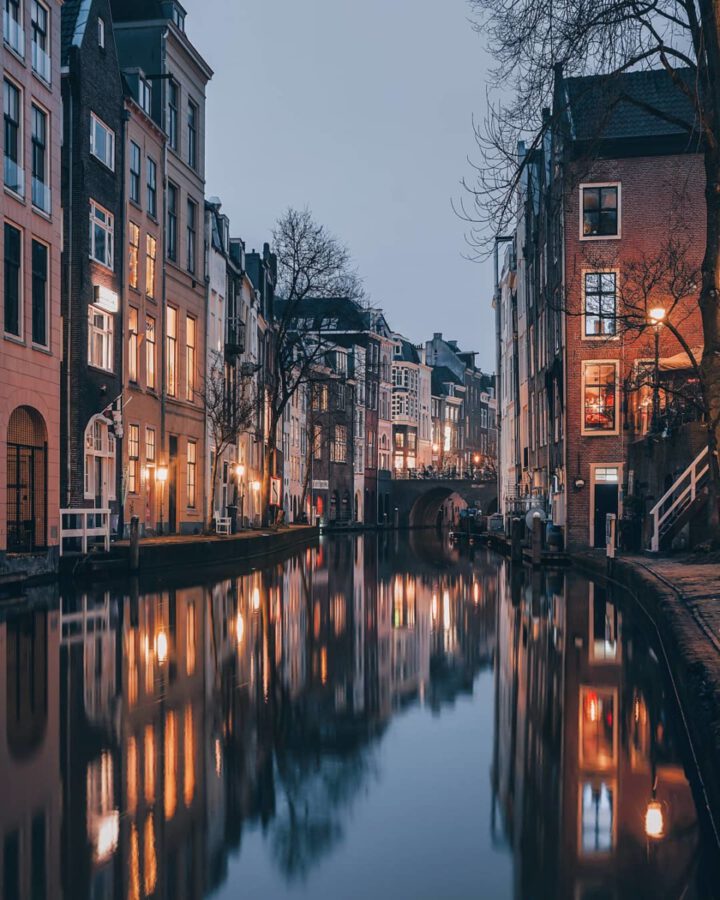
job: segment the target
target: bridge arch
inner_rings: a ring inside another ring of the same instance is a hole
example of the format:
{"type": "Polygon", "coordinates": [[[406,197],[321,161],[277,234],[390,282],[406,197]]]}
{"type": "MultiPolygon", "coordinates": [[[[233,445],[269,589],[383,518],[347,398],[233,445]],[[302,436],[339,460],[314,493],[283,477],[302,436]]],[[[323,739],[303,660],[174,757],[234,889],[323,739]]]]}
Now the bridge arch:
{"type": "Polygon", "coordinates": [[[484,514],[491,514],[497,510],[497,487],[495,482],[479,482],[457,479],[399,479],[392,482],[391,504],[393,515],[400,527],[420,528],[435,526],[439,512],[450,498],[456,498],[457,507],[472,506],[480,508],[484,514]]]}

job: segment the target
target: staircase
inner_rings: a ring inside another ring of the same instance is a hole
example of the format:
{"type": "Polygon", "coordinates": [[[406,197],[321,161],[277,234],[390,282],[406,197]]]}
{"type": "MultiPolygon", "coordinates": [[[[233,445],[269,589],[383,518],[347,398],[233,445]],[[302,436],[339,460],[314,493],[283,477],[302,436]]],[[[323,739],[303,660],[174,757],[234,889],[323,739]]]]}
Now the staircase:
{"type": "Polygon", "coordinates": [[[659,552],[662,547],[666,546],[678,532],[707,501],[707,492],[705,488],[710,471],[708,446],[705,446],[693,461],[651,510],[649,514],[652,529],[650,543],[651,552],[659,552]]]}

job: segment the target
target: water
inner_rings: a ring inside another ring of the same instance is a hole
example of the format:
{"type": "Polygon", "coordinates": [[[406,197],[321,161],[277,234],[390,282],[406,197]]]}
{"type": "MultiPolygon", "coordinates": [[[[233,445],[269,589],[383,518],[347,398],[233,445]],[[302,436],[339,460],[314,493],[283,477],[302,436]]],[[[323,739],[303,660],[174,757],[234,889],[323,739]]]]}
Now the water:
{"type": "Polygon", "coordinates": [[[706,897],[716,859],[693,800],[695,776],[652,629],[633,605],[574,574],[511,574],[505,562],[482,550],[456,551],[428,533],[407,536],[338,537],[256,571],[215,572],[64,595],[60,603],[41,590],[27,607],[5,607],[0,635],[0,883],[5,898],[202,898],[451,898],[607,900],[706,897]]]}

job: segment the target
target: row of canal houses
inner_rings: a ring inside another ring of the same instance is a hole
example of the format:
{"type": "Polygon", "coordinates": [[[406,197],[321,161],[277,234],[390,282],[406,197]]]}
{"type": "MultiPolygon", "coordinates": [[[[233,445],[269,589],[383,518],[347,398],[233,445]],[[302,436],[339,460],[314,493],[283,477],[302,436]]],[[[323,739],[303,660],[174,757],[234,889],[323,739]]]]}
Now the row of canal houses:
{"type": "MultiPolygon", "coordinates": [[[[3,341],[0,368],[0,472],[0,549],[4,571],[54,568],[59,551],[86,550],[92,542],[125,535],[136,517],[142,534],[199,533],[223,521],[225,528],[258,525],[263,517],[261,482],[268,441],[268,396],[272,369],[278,261],[267,243],[258,252],[233,235],[220,199],[206,196],[206,90],[214,73],[187,36],[183,6],[170,0],[6,0],[3,21],[4,173],[3,208],[3,341]],[[230,409],[241,391],[257,403],[252,423],[219,450],[207,399],[216,374],[230,409]]],[[[440,336],[417,347],[390,330],[381,311],[338,297],[312,303],[312,314],[335,349],[319,367],[313,387],[298,392],[286,409],[271,472],[270,515],[292,522],[318,518],[376,524],[390,521],[389,479],[430,470],[454,472],[492,468],[494,379],[478,371],[474,358],[440,336]]]]}

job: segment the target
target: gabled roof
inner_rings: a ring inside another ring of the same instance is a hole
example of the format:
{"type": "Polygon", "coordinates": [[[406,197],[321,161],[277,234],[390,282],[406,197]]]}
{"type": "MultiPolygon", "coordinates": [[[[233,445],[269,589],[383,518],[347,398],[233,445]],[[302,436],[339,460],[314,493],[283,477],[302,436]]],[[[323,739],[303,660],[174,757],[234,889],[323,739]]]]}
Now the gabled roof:
{"type": "MultiPolygon", "coordinates": [[[[363,332],[366,326],[365,317],[365,312],[352,298],[342,297],[333,298],[307,298],[296,304],[292,317],[297,320],[304,320],[306,330],[317,330],[347,332],[363,332]]],[[[276,299],[276,308],[279,315],[283,315],[287,301],[280,299],[276,299]]]]}
{"type": "MultiPolygon", "coordinates": [[[[600,140],[609,141],[670,137],[687,139],[696,128],[695,113],[690,98],[672,82],[671,75],[664,70],[626,72],[617,74],[563,78],[560,83],[562,92],[559,100],[566,108],[564,112],[572,139],[584,142],[600,140]]],[[[690,70],[680,70],[679,75],[693,91],[690,70]]]]}
{"type": "Polygon", "coordinates": [[[416,364],[420,364],[420,357],[416,348],[411,342],[399,335],[392,336],[400,349],[399,355],[395,350],[393,354],[393,359],[412,363],[416,364]]]}
{"type": "Polygon", "coordinates": [[[65,0],[61,8],[61,62],[63,66],[67,64],[71,46],[80,46],[83,39],[93,0],[65,0]]]}
{"type": "Polygon", "coordinates": [[[445,366],[437,366],[432,368],[431,379],[431,390],[433,395],[438,396],[444,396],[450,393],[449,389],[450,385],[458,387],[464,387],[463,381],[456,376],[451,369],[445,366]]]}
{"type": "Polygon", "coordinates": [[[130,21],[155,20],[165,18],[160,1],[161,0],[111,0],[111,4],[114,20],[118,22],[130,21]]]}

